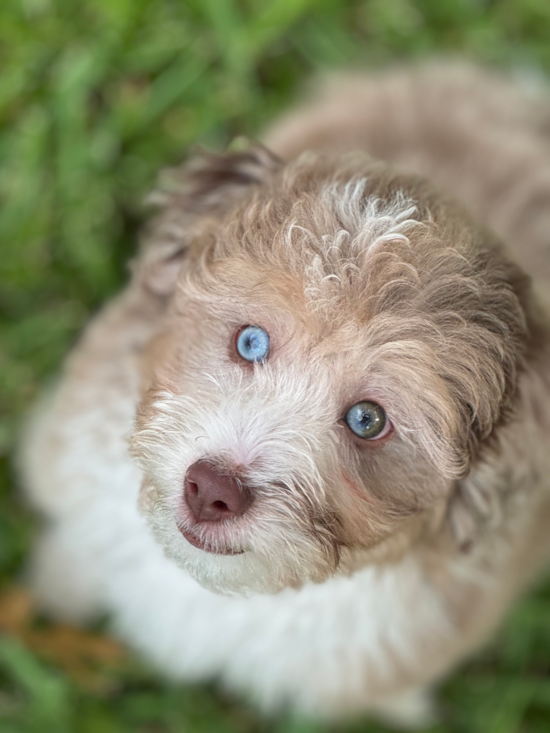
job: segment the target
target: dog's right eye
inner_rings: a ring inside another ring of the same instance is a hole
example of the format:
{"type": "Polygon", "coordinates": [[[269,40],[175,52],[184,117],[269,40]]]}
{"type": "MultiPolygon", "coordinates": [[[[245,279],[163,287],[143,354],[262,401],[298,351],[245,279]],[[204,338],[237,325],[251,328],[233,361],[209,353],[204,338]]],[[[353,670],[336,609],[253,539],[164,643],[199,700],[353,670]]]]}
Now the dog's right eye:
{"type": "Polygon", "coordinates": [[[244,326],[237,334],[236,341],[236,348],[239,355],[248,362],[260,362],[266,359],[269,351],[270,339],[268,333],[260,327],[252,325],[244,326]]]}

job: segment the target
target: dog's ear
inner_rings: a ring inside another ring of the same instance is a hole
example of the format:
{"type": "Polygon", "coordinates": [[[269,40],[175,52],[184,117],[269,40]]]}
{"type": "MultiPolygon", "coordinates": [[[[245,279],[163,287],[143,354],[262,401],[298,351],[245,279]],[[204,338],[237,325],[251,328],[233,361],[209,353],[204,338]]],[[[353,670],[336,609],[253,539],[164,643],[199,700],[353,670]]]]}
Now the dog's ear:
{"type": "Polygon", "coordinates": [[[260,185],[267,181],[282,165],[281,161],[261,144],[239,141],[238,150],[234,144],[227,153],[219,154],[199,150],[187,161],[178,168],[167,170],[162,174],[159,188],[149,196],[148,203],[161,209],[148,228],[136,270],[136,277],[147,290],[159,296],[166,297],[172,293],[192,234],[196,234],[201,222],[222,217],[234,206],[251,187],[260,185]]]}
{"type": "Polygon", "coordinates": [[[198,149],[194,156],[171,177],[172,189],[165,190],[161,200],[164,205],[179,205],[196,212],[226,211],[243,193],[249,186],[261,184],[268,180],[274,172],[278,170],[282,163],[279,159],[260,143],[245,141],[238,139],[225,154],[218,154],[198,149]]]}
{"type": "MultiPolygon", "coordinates": [[[[489,377],[498,389],[492,389],[493,419],[486,423],[482,431],[477,420],[470,424],[470,470],[466,475],[455,482],[448,506],[448,519],[454,540],[461,551],[469,551],[486,529],[497,525],[501,520],[506,493],[509,489],[507,474],[499,477],[494,468],[506,450],[503,438],[517,421],[523,426],[526,409],[529,413],[531,400],[524,390],[530,379],[522,383],[522,375],[538,371],[547,358],[547,345],[550,341],[550,333],[545,316],[533,292],[530,279],[516,265],[502,258],[489,260],[492,274],[500,271],[503,287],[493,290],[494,297],[486,299],[482,316],[487,321],[486,332],[489,336],[498,324],[499,338],[495,355],[484,363],[483,373],[479,374],[477,380],[480,385],[489,377]],[[491,378],[491,360],[494,366],[491,378]]],[[[486,400],[490,392],[487,382],[483,391],[486,400]]],[[[483,395],[479,392],[478,406],[482,403],[483,395]]],[[[510,441],[510,434],[505,440],[510,441]]]]}

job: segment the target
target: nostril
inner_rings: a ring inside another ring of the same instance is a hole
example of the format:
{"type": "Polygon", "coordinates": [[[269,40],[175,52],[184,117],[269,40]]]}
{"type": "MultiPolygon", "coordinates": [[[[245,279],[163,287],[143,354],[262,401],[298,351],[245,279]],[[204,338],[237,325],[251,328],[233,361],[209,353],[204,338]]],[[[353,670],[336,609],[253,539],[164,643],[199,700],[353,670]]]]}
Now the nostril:
{"type": "Polygon", "coordinates": [[[197,484],[193,482],[189,481],[186,487],[188,492],[194,495],[197,495],[199,490],[197,484]]]}
{"type": "Polygon", "coordinates": [[[217,509],[224,512],[230,511],[229,508],[225,502],[218,500],[213,502],[212,506],[217,509]]]}

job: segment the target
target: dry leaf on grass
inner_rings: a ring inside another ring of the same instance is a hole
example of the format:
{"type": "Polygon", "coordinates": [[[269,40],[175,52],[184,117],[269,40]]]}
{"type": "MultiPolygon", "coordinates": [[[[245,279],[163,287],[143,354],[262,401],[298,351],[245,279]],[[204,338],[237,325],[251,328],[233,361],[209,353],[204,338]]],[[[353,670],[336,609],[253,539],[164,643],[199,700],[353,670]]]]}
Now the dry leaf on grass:
{"type": "Polygon", "coordinates": [[[122,662],[126,656],[126,651],[120,644],[101,634],[84,631],[66,624],[48,624],[42,627],[36,626],[37,612],[31,593],[20,587],[13,586],[5,589],[0,595],[0,631],[15,637],[36,654],[64,670],[79,686],[96,688],[103,686],[104,676],[101,669],[111,668],[122,662]]]}

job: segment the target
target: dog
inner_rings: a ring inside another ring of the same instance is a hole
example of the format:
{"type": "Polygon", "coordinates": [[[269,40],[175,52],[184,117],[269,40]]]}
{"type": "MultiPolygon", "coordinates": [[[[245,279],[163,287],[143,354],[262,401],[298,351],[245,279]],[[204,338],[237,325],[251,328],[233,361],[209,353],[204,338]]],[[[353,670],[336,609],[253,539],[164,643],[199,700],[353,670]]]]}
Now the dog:
{"type": "Polygon", "coordinates": [[[433,686],[488,639],[516,598],[542,571],[550,550],[550,376],[547,283],[550,186],[549,107],[542,91],[528,92],[516,81],[460,63],[431,64],[370,74],[348,73],[327,79],[309,100],[274,123],[262,140],[223,154],[201,153],[168,174],[150,201],[160,209],[147,231],[126,289],[92,321],[66,363],[59,385],[43,402],[26,430],[20,461],[26,494],[47,519],[33,553],[31,581],[44,610],[78,624],[107,611],[117,634],[173,679],[192,681],[215,679],[270,712],[289,707],[321,719],[370,712],[405,728],[425,724],[433,711],[433,686]]]}

